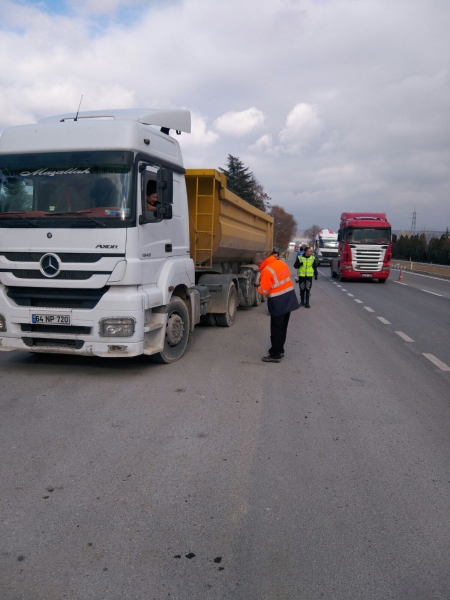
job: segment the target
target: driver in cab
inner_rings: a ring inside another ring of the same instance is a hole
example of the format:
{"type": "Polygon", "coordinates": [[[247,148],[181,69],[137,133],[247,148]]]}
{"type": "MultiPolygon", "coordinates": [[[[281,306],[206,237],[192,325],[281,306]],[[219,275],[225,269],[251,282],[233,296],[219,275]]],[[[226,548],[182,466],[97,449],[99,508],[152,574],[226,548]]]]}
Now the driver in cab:
{"type": "Polygon", "coordinates": [[[146,198],[146,209],[151,212],[155,212],[156,208],[157,199],[156,182],[151,180],[147,181],[146,198]]]}

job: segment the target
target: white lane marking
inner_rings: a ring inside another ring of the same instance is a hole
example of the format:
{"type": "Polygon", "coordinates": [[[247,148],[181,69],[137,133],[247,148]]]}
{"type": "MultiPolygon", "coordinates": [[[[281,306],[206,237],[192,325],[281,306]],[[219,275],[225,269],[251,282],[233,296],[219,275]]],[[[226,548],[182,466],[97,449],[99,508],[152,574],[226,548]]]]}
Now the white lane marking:
{"type": "Polygon", "coordinates": [[[417,275],[417,276],[429,278],[441,281],[450,281],[447,279],[443,279],[437,276],[433,276],[427,275],[413,271],[409,270],[408,271],[404,271],[404,274],[408,273],[408,275],[417,275]]]}
{"type": "Polygon", "coordinates": [[[355,302],[362,304],[363,302],[361,300],[357,299],[355,299],[355,302]]]}
{"type": "Polygon", "coordinates": [[[364,308],[369,312],[374,313],[372,312],[376,312],[374,310],[369,307],[365,306],[364,308]]]}
{"type": "Polygon", "coordinates": [[[341,288],[341,291],[346,292],[347,290],[343,288],[341,288]]]}
{"type": "Polygon", "coordinates": [[[420,291],[423,291],[427,293],[432,294],[437,296],[442,297],[442,295],[428,290],[423,289],[420,291]]]}
{"type": "Polygon", "coordinates": [[[381,321],[383,324],[390,325],[391,323],[384,318],[382,317],[377,317],[377,319],[381,321]]]}
{"type": "Polygon", "coordinates": [[[350,293],[346,294],[351,297],[354,297],[354,295],[350,293]]]}
{"type": "Polygon", "coordinates": [[[404,341],[409,342],[414,342],[414,340],[412,339],[404,333],[400,331],[395,331],[395,333],[401,337],[404,341]]]}
{"type": "Polygon", "coordinates": [[[409,285],[399,281],[394,281],[394,283],[398,283],[398,284],[407,286],[409,285]]]}
{"type": "Polygon", "coordinates": [[[443,371],[450,371],[450,367],[431,354],[425,353],[423,353],[424,356],[433,363],[440,369],[443,371]]]}
{"type": "Polygon", "coordinates": [[[342,286],[338,284],[337,283],[337,287],[341,288],[342,286]]]}

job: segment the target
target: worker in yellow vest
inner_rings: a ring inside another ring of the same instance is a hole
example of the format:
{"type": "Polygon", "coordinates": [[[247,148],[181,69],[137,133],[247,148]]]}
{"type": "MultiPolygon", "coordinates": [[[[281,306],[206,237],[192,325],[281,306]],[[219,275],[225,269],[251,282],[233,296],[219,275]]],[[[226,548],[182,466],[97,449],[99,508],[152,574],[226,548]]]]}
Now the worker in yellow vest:
{"type": "Polygon", "coordinates": [[[305,306],[305,308],[310,308],[310,303],[309,303],[313,277],[317,281],[318,273],[316,260],[312,253],[311,247],[307,247],[304,252],[303,256],[298,256],[294,264],[294,268],[298,269],[298,277],[300,292],[300,306],[305,306]]]}

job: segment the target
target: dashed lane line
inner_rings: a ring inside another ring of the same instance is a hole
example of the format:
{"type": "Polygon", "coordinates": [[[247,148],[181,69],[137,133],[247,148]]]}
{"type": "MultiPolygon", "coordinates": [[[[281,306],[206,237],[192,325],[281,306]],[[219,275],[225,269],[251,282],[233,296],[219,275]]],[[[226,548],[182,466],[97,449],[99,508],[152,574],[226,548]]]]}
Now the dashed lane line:
{"type": "MultiPolygon", "coordinates": [[[[441,370],[446,372],[450,372],[450,367],[433,355],[428,353],[422,353],[424,357],[425,357],[441,370]]],[[[396,331],[394,332],[406,342],[411,343],[415,343],[414,340],[404,333],[400,331],[396,331]]],[[[391,324],[388,320],[382,317],[376,317],[380,322],[387,325],[391,324]]],[[[432,292],[428,290],[420,290],[429,293],[442,297],[442,295],[432,292]]],[[[343,291],[346,292],[344,288],[333,281],[333,283],[343,291]]],[[[375,311],[369,307],[364,307],[367,311],[373,313],[375,311]]],[[[354,298],[355,302],[360,304],[364,303],[361,300],[354,298]]],[[[402,285],[408,285],[401,282],[395,281],[393,282],[402,285]]],[[[352,293],[347,293],[347,296],[354,297],[352,293]]]]}
{"type": "Polygon", "coordinates": [[[443,371],[450,371],[450,367],[438,359],[438,358],[431,354],[427,353],[423,353],[423,357],[424,356],[433,363],[440,369],[443,371]]]}
{"type": "Polygon", "coordinates": [[[395,333],[401,337],[405,342],[410,342],[410,343],[414,342],[414,340],[404,333],[400,331],[395,331],[395,333]]]}
{"type": "Polygon", "coordinates": [[[377,317],[377,319],[381,321],[383,324],[390,325],[391,323],[389,321],[382,317],[377,317]]]}
{"type": "Polygon", "coordinates": [[[393,282],[401,285],[407,286],[409,285],[402,282],[398,281],[395,281],[393,282]]]}

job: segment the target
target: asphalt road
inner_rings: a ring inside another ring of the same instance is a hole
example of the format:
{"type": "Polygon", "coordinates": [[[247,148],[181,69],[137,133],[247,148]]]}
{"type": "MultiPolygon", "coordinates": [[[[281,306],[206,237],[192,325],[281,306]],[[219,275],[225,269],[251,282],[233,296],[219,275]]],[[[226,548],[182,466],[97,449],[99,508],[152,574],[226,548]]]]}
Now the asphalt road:
{"type": "Polygon", "coordinates": [[[394,282],[398,274],[386,283],[332,283],[325,267],[314,286],[310,310],[302,308],[291,315],[285,359],[279,365],[260,362],[268,347],[269,318],[265,307],[240,311],[234,328],[198,328],[188,353],[173,366],[153,365],[145,358],[113,361],[0,352],[0,448],[1,456],[0,591],[2,600],[111,599],[362,600],[398,599],[421,600],[450,599],[450,371],[449,332],[450,283],[405,275],[404,286],[394,282]],[[434,363],[425,354],[433,355],[442,365],[434,363]]]}

